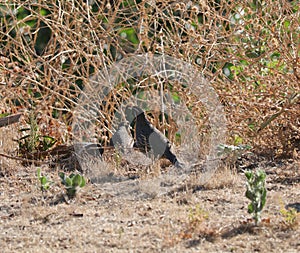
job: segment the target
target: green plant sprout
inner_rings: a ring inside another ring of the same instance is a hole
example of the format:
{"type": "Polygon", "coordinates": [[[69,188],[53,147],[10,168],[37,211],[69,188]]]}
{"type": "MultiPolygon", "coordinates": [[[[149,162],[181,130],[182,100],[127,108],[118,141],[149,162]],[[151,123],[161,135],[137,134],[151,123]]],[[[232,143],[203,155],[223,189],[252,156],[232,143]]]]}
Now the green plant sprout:
{"type": "Polygon", "coordinates": [[[284,222],[288,227],[292,228],[296,226],[297,224],[297,216],[298,214],[296,209],[294,208],[290,208],[286,209],[283,205],[280,210],[281,215],[284,217],[284,222]]]}
{"type": "Polygon", "coordinates": [[[190,223],[195,225],[197,224],[201,224],[203,221],[208,219],[209,217],[208,212],[201,208],[200,205],[196,205],[196,207],[190,209],[189,212],[188,216],[190,223]]]}
{"type": "Polygon", "coordinates": [[[114,160],[117,168],[119,168],[121,164],[122,158],[122,156],[118,149],[116,149],[116,151],[114,155],[114,160]]]}
{"type": "Polygon", "coordinates": [[[41,169],[39,168],[37,170],[37,174],[38,180],[39,180],[41,185],[40,188],[43,192],[44,191],[48,190],[53,182],[49,180],[46,176],[42,176],[41,173],[41,169]]]}
{"type": "Polygon", "coordinates": [[[59,176],[61,179],[62,184],[64,185],[66,189],[67,195],[69,198],[73,198],[75,197],[78,190],[86,185],[86,181],[84,177],[79,174],[75,174],[73,173],[68,176],[65,173],[61,172],[60,171],[59,176]]]}
{"type": "Polygon", "coordinates": [[[19,130],[22,132],[26,132],[28,131],[30,132],[26,135],[17,140],[19,145],[20,149],[28,152],[39,151],[45,151],[51,148],[56,142],[55,138],[45,135],[40,135],[40,131],[37,122],[36,118],[33,113],[31,113],[28,120],[27,121],[28,126],[29,124],[29,128],[24,128],[19,130]]]}
{"type": "Polygon", "coordinates": [[[261,220],[261,212],[266,202],[266,193],[267,193],[265,185],[266,174],[265,171],[261,170],[257,170],[256,172],[250,171],[245,171],[245,175],[247,179],[247,184],[246,182],[247,189],[245,195],[247,198],[251,200],[251,202],[248,206],[248,213],[251,214],[253,213],[253,217],[255,221],[255,225],[257,225],[261,220]]]}

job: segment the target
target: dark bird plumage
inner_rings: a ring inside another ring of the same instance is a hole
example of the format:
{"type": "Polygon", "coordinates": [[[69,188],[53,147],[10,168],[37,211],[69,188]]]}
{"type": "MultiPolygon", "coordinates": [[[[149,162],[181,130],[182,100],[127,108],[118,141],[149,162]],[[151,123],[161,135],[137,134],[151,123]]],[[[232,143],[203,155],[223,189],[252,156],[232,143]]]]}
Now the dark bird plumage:
{"type": "Polygon", "coordinates": [[[143,110],[135,105],[131,107],[136,123],[135,124],[135,146],[141,150],[145,152],[150,152],[156,157],[165,157],[174,164],[180,166],[176,156],[171,150],[171,144],[169,140],[156,128],[148,121],[143,110]]]}

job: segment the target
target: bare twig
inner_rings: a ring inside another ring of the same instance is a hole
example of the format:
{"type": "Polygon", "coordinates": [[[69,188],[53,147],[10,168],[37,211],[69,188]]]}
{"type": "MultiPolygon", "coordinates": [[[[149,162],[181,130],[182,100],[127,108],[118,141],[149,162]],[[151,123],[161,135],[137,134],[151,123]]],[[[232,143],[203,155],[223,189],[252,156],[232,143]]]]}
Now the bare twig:
{"type": "Polygon", "coordinates": [[[22,114],[15,114],[17,115],[12,115],[2,118],[0,118],[0,127],[2,127],[10,125],[14,123],[18,122],[22,114]]]}

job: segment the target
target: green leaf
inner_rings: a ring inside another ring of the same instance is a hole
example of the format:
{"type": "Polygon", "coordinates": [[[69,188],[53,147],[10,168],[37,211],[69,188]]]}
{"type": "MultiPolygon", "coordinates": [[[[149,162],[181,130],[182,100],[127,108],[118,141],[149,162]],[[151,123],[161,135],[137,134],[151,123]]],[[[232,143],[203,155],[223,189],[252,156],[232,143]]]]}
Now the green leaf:
{"type": "Polygon", "coordinates": [[[251,202],[248,206],[248,213],[250,214],[254,212],[254,207],[252,203],[251,202]]]}
{"type": "Polygon", "coordinates": [[[275,52],[273,53],[272,53],[270,57],[271,57],[272,60],[278,60],[280,57],[280,53],[276,52],[275,52]]]}
{"type": "Polygon", "coordinates": [[[73,174],[72,172],[69,176],[69,178],[73,179],[75,176],[74,172],[73,174]]]}
{"type": "Polygon", "coordinates": [[[248,128],[253,131],[255,131],[256,127],[256,124],[253,122],[252,122],[248,124],[248,128]]]}
{"type": "Polygon", "coordinates": [[[263,189],[262,198],[261,196],[262,200],[262,209],[265,205],[266,201],[266,197],[267,193],[266,189],[263,189]]]}
{"type": "Polygon", "coordinates": [[[252,200],[254,196],[251,191],[247,190],[245,195],[248,199],[252,200]]]}
{"type": "Polygon", "coordinates": [[[64,185],[65,183],[66,187],[72,187],[73,185],[72,179],[68,177],[66,177],[64,183],[65,181],[64,185]]]}
{"type": "Polygon", "coordinates": [[[181,133],[177,132],[175,135],[175,143],[178,144],[176,143],[180,144],[181,142],[181,133]]]}
{"type": "Polygon", "coordinates": [[[119,33],[122,38],[127,40],[131,42],[136,45],[139,43],[139,42],[136,32],[133,28],[126,28],[128,29],[124,29],[119,32],[121,33],[119,33]]]}
{"type": "Polygon", "coordinates": [[[40,13],[42,16],[46,16],[49,12],[49,11],[45,9],[41,9],[40,12],[40,13]]]}
{"type": "Polygon", "coordinates": [[[52,147],[57,141],[56,139],[50,136],[41,136],[43,139],[43,150],[45,150],[45,151],[52,147]]]}
{"type": "Polygon", "coordinates": [[[56,139],[50,136],[44,135],[46,136],[42,136],[42,138],[43,138],[45,142],[51,143],[56,141],[56,139]]]}
{"type": "Polygon", "coordinates": [[[290,21],[289,20],[285,20],[284,23],[284,28],[288,28],[290,25],[290,21]]]}
{"type": "Polygon", "coordinates": [[[30,15],[30,12],[26,9],[23,7],[19,7],[17,10],[17,19],[20,20],[21,20],[30,15]]]}
{"type": "Polygon", "coordinates": [[[40,180],[41,176],[41,169],[39,167],[37,170],[37,176],[40,180]]]}
{"type": "Polygon", "coordinates": [[[82,175],[82,180],[80,186],[81,188],[85,186],[86,185],[86,181],[84,177],[82,175]]]}
{"type": "Polygon", "coordinates": [[[180,102],[180,97],[178,93],[177,92],[173,92],[172,94],[172,98],[175,104],[181,103],[180,102]]]}
{"type": "Polygon", "coordinates": [[[62,181],[63,183],[65,180],[66,176],[64,172],[59,172],[59,174],[58,174],[62,181]]]}
{"type": "Polygon", "coordinates": [[[249,181],[253,176],[253,172],[251,171],[245,171],[245,175],[249,181]]]}
{"type": "Polygon", "coordinates": [[[234,145],[238,145],[243,143],[243,141],[242,137],[241,137],[237,135],[235,135],[234,138],[234,145]]]}
{"type": "Polygon", "coordinates": [[[72,181],[73,181],[73,186],[76,187],[80,186],[82,181],[82,177],[78,174],[76,175],[75,175],[72,181]]]}
{"type": "Polygon", "coordinates": [[[42,185],[46,185],[48,180],[47,179],[44,175],[43,178],[42,176],[40,180],[42,185]]]}

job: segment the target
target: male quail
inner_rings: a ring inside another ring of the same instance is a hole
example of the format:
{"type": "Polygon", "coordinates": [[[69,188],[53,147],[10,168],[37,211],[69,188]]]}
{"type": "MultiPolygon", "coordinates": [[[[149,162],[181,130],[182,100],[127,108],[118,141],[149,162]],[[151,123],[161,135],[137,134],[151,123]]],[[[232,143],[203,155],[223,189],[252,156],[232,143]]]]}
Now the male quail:
{"type": "Polygon", "coordinates": [[[176,166],[181,167],[182,165],[178,160],[175,154],[172,153],[171,148],[171,144],[169,140],[156,128],[147,120],[144,111],[140,108],[136,106],[132,106],[132,112],[135,118],[136,123],[135,124],[135,135],[136,139],[135,142],[135,146],[145,152],[150,151],[156,158],[161,156],[166,158],[176,166]]]}

